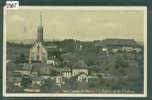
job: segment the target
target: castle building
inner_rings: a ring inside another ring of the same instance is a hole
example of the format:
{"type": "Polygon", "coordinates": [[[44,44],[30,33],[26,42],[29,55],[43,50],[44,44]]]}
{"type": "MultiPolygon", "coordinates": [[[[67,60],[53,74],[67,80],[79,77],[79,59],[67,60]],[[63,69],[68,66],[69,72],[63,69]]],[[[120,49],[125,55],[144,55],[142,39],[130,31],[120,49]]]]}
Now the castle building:
{"type": "Polygon", "coordinates": [[[40,25],[38,26],[37,33],[37,40],[34,44],[32,48],[30,50],[29,59],[29,63],[33,62],[31,61],[35,61],[46,62],[48,58],[47,48],[46,50],[45,46],[43,46],[43,41],[44,43],[43,38],[43,29],[42,20],[42,16],[40,13],[40,25]]]}
{"type": "Polygon", "coordinates": [[[110,53],[125,52],[130,52],[134,51],[138,53],[142,51],[141,46],[133,39],[104,39],[106,40],[102,40],[102,41],[97,43],[96,46],[97,48],[98,46],[101,50],[101,52],[105,52],[108,56],[109,54],[110,53]]]}

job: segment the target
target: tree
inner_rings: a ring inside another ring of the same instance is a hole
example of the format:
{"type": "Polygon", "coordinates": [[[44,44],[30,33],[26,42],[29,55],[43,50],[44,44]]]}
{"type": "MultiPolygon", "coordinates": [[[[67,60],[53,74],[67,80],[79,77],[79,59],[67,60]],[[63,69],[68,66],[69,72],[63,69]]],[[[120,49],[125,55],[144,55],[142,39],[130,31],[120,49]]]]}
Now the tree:
{"type": "Polygon", "coordinates": [[[16,62],[19,63],[24,63],[26,60],[25,54],[24,53],[20,53],[19,57],[16,58],[16,62]]]}
{"type": "Polygon", "coordinates": [[[65,83],[67,84],[64,85],[64,89],[73,90],[78,89],[78,83],[75,77],[71,77],[70,79],[65,79],[65,83]]]}
{"type": "Polygon", "coordinates": [[[43,85],[42,86],[43,89],[49,89],[57,87],[56,86],[55,80],[45,80],[43,85]]]}
{"type": "Polygon", "coordinates": [[[23,77],[21,83],[21,85],[25,88],[26,88],[32,85],[32,81],[31,78],[27,77],[23,77]]]}
{"type": "Polygon", "coordinates": [[[116,62],[115,68],[117,69],[122,68],[126,68],[130,65],[127,64],[129,63],[127,62],[120,57],[118,56],[116,59],[115,64],[116,62]]]}

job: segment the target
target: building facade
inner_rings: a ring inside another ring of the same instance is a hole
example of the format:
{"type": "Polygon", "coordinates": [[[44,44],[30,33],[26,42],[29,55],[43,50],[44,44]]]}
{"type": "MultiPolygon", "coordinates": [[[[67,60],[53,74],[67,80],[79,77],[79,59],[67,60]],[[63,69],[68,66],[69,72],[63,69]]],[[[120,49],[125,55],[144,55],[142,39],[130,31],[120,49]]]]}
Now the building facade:
{"type": "Polygon", "coordinates": [[[30,50],[29,60],[30,62],[33,61],[39,61],[44,62],[48,60],[48,55],[47,50],[42,44],[42,42],[39,42],[35,43],[35,44],[30,50]]]}

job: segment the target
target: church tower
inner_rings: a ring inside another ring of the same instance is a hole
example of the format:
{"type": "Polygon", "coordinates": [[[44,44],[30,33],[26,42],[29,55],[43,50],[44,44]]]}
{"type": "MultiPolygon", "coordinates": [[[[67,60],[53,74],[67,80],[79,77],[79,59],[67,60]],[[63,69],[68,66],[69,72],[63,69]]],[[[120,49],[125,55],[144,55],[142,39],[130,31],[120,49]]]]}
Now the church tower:
{"type": "Polygon", "coordinates": [[[40,12],[40,25],[38,26],[37,33],[38,33],[37,36],[37,41],[39,42],[43,42],[43,31],[42,18],[42,14],[40,12]]]}
{"type": "Polygon", "coordinates": [[[42,20],[42,16],[40,12],[40,25],[38,26],[37,33],[37,41],[36,42],[30,50],[29,59],[29,63],[34,62],[32,61],[36,62],[34,61],[38,62],[36,61],[42,62],[46,62],[48,58],[47,48],[46,50],[45,46],[43,46],[43,41],[44,43],[43,38],[43,29],[42,20]]]}

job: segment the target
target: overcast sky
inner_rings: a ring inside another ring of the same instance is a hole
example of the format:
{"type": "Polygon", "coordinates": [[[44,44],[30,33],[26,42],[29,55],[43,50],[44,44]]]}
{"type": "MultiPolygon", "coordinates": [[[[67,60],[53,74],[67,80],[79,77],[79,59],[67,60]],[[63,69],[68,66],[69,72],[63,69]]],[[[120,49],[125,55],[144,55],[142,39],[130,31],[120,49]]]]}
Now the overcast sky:
{"type": "Polygon", "coordinates": [[[133,38],[137,40],[138,41],[143,41],[144,25],[144,13],[143,11],[135,10],[105,10],[60,10],[62,9],[36,10],[23,9],[21,10],[11,10],[7,11],[6,18],[6,26],[7,40],[21,40],[36,39],[37,37],[37,28],[40,23],[40,11],[42,12],[44,31],[44,40],[50,40],[54,39],[56,40],[71,39],[71,38],[84,41],[101,40],[107,38],[127,38],[131,39],[133,38]]]}

